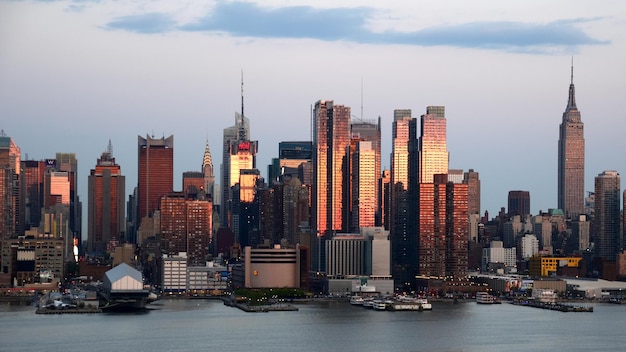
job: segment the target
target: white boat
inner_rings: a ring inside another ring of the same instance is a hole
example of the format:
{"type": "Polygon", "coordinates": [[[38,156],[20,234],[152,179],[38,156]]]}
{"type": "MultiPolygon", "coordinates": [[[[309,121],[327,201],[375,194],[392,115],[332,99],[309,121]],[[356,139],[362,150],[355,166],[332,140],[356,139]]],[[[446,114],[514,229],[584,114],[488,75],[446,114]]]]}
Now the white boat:
{"type": "Polygon", "coordinates": [[[497,304],[501,303],[499,299],[496,297],[491,295],[486,292],[477,292],[476,295],[476,302],[479,304],[497,304]]]}
{"type": "Polygon", "coordinates": [[[428,302],[428,300],[424,298],[414,298],[410,299],[405,299],[396,302],[390,305],[390,309],[396,311],[403,311],[408,310],[417,311],[432,310],[432,304],[428,302]]]}
{"type": "Polygon", "coordinates": [[[354,295],[356,296],[351,296],[350,300],[350,304],[355,305],[363,305],[364,302],[363,297],[354,295]]]}
{"type": "Polygon", "coordinates": [[[373,309],[376,310],[386,310],[387,306],[387,305],[384,300],[374,300],[373,303],[373,309]]]}

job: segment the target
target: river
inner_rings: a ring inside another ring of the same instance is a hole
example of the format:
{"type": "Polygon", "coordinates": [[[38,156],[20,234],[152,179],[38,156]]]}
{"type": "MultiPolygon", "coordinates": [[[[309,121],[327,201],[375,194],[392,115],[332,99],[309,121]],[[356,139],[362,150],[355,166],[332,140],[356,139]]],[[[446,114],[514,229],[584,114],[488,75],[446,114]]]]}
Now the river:
{"type": "Polygon", "coordinates": [[[311,302],[298,304],[299,311],[286,312],[248,313],[224,305],[218,300],[163,300],[151,304],[149,310],[141,313],[121,313],[38,315],[34,313],[35,308],[27,306],[0,306],[0,351],[34,351],[43,350],[91,352],[110,351],[360,351],[559,351],[620,351],[626,347],[626,305],[594,304],[594,313],[566,313],[512,305],[505,303],[498,305],[481,305],[471,302],[455,304],[434,301],[432,311],[417,312],[413,311],[397,312],[375,311],[341,302],[311,302]]]}

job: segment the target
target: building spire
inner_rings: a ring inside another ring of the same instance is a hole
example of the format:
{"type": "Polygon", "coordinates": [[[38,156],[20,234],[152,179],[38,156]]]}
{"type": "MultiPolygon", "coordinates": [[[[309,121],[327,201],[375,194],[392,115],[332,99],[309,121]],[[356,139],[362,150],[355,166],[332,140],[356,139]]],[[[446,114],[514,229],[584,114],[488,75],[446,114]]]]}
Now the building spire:
{"type": "Polygon", "coordinates": [[[213,164],[209,146],[208,139],[207,137],[206,144],[203,159],[203,165],[202,163],[203,168],[208,165],[211,167],[211,171],[213,167],[213,164]]]}
{"type": "Polygon", "coordinates": [[[569,88],[569,93],[568,102],[567,106],[566,111],[575,110],[577,110],[575,99],[575,89],[573,81],[573,58],[572,56],[571,71],[571,80],[569,88]]]}
{"type": "Polygon", "coordinates": [[[243,74],[243,70],[241,70],[241,120],[239,123],[239,137],[238,135],[239,140],[246,140],[246,134],[244,112],[244,87],[243,74]]]}

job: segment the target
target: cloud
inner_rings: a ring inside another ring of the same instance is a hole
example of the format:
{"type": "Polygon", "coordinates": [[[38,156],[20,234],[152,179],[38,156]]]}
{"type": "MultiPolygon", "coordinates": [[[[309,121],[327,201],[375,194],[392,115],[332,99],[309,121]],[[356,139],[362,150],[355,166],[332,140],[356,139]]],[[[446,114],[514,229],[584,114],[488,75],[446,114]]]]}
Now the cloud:
{"type": "Polygon", "coordinates": [[[367,44],[392,44],[426,46],[448,46],[468,48],[490,49],[521,52],[541,52],[546,53],[565,48],[574,49],[582,45],[596,45],[609,43],[592,38],[577,26],[582,22],[594,21],[599,19],[581,19],[563,20],[546,23],[530,23],[506,21],[490,21],[431,27],[411,32],[388,31],[380,32],[371,31],[368,27],[380,10],[365,7],[320,9],[307,6],[295,6],[276,8],[266,8],[252,3],[242,2],[218,2],[207,15],[189,23],[178,24],[171,15],[160,13],[150,13],[142,15],[119,17],[108,23],[105,28],[120,29],[142,33],[156,33],[174,30],[224,33],[237,37],[314,39],[326,41],[344,41],[367,44]]]}
{"type": "Polygon", "coordinates": [[[167,32],[175,29],[176,23],[170,15],[161,13],[145,13],[147,14],[134,15],[118,17],[105,25],[105,29],[124,30],[138,33],[149,34],[167,32]]]}

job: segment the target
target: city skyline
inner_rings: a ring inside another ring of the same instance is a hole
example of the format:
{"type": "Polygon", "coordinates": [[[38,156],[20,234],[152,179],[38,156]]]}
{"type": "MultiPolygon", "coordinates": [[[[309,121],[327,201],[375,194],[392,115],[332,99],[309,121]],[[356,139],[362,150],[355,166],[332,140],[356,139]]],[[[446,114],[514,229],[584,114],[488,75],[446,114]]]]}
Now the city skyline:
{"type": "MultiPolygon", "coordinates": [[[[478,171],[482,186],[481,214],[487,209],[492,216],[506,205],[508,190],[527,189],[532,199],[532,213],[557,207],[557,154],[558,128],[567,99],[571,56],[576,70],[577,105],[584,114],[586,150],[585,192],[593,191],[593,177],[603,170],[623,170],[622,160],[609,160],[604,156],[626,147],[619,134],[622,123],[619,107],[624,42],[616,34],[624,31],[618,4],[603,4],[590,9],[584,2],[551,3],[545,11],[535,11],[540,3],[516,3],[497,6],[496,2],[481,2],[474,12],[457,3],[447,12],[432,4],[393,4],[381,9],[375,2],[343,3],[339,9],[326,2],[313,13],[334,20],[345,17],[372,31],[361,31],[361,37],[341,37],[336,33],[326,38],[312,31],[287,38],[279,33],[238,32],[226,26],[192,30],[182,28],[204,14],[224,15],[225,6],[243,15],[255,11],[267,14],[266,19],[303,8],[272,5],[273,12],[253,3],[212,3],[192,14],[190,9],[168,8],[164,2],[154,2],[144,14],[132,5],[62,1],[46,3],[1,2],[0,41],[4,54],[0,62],[0,114],[5,117],[0,128],[20,146],[23,160],[54,158],[51,150],[77,153],[79,195],[85,207],[88,172],[107,140],[111,138],[117,160],[127,178],[127,197],[137,183],[134,137],[148,133],[158,138],[175,135],[174,189],[178,190],[183,171],[200,171],[207,140],[212,151],[220,151],[223,129],[231,125],[233,114],[239,110],[239,76],[242,69],[246,72],[246,116],[250,118],[251,139],[259,142],[257,168],[267,178],[267,166],[278,151],[278,142],[288,140],[310,140],[310,106],[319,99],[331,99],[352,108],[352,115],[373,122],[381,115],[382,169],[390,169],[391,129],[394,108],[422,112],[427,105],[445,105],[451,168],[478,171]],[[152,27],[151,31],[130,28],[131,22],[149,24],[147,14],[161,14],[152,19],[175,17],[170,27],[152,27]],[[416,34],[415,42],[380,34],[384,29],[432,35],[431,43],[416,34]],[[478,30],[502,25],[501,43],[478,30]],[[474,41],[458,36],[460,28],[472,34],[474,41]],[[38,22],[49,24],[46,31],[33,30],[38,22]],[[551,42],[536,39],[555,34],[551,42]],[[331,59],[318,53],[332,51],[331,59]],[[413,21],[422,16],[418,29],[413,21]],[[371,9],[381,10],[379,17],[371,9]]],[[[284,23],[282,33],[289,33],[293,23],[284,23]]],[[[313,9],[311,3],[301,2],[304,9],[313,9]]]]}

